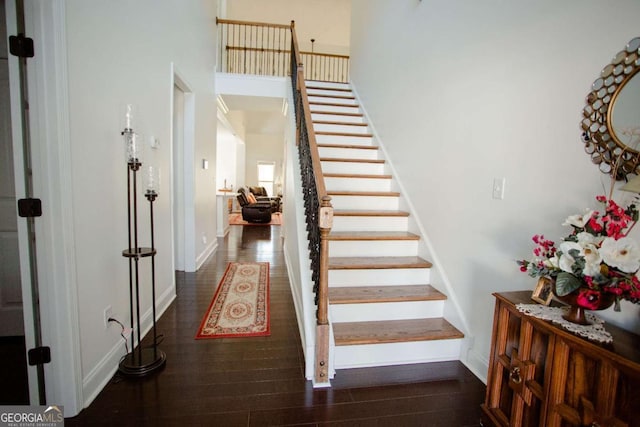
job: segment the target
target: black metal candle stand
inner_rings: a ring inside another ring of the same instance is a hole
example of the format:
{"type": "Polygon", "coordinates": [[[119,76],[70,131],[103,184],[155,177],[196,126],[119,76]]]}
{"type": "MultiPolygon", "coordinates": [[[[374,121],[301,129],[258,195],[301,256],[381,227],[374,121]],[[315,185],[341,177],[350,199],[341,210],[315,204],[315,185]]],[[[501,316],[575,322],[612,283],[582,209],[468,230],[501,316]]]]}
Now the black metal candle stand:
{"type": "Polygon", "coordinates": [[[138,242],[137,181],[137,174],[142,164],[138,159],[128,160],[127,170],[128,200],[128,248],[122,251],[122,255],[129,260],[129,287],[131,330],[130,334],[131,352],[124,356],[119,365],[119,371],[122,375],[130,377],[142,377],[152,373],[164,367],[166,363],[166,354],[158,348],[156,328],[155,266],[155,257],[156,253],[154,237],[153,204],[158,195],[154,192],[149,190],[145,195],[149,203],[151,247],[141,247],[138,242]],[[139,261],[143,258],[151,258],[152,321],[153,345],[144,348],[141,344],[140,282],[139,273],[139,261]]]}

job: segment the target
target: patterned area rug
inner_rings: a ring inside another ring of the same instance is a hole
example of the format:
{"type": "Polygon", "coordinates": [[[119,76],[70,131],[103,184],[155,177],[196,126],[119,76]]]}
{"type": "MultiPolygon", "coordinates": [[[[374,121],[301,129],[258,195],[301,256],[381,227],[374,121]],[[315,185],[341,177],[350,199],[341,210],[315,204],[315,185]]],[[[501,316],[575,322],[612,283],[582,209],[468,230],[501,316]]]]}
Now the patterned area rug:
{"type": "Polygon", "coordinates": [[[231,213],[229,216],[229,225],[253,225],[257,226],[274,225],[282,225],[282,213],[277,213],[273,213],[271,217],[271,221],[267,223],[252,223],[242,220],[242,213],[231,213]]]}
{"type": "Polygon", "coordinates": [[[230,262],[221,280],[208,310],[201,323],[196,339],[258,336],[270,336],[269,297],[269,262],[230,262]]]}

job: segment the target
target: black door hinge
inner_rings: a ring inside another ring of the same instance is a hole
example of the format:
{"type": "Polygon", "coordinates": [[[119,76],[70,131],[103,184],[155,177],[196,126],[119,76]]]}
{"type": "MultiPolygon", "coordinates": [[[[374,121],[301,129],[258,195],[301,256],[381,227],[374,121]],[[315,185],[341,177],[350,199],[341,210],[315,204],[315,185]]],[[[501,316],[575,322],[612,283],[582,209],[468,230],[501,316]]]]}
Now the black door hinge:
{"type": "Polygon", "coordinates": [[[38,217],[42,216],[42,204],[40,199],[30,198],[23,199],[18,199],[18,216],[28,218],[33,217],[38,217]]]}
{"type": "Polygon", "coordinates": [[[23,58],[29,58],[34,57],[34,44],[33,39],[26,37],[22,34],[18,34],[17,36],[10,36],[9,39],[10,53],[15,56],[23,58]]]}
{"type": "Polygon", "coordinates": [[[52,362],[51,361],[51,352],[49,347],[44,346],[42,347],[38,347],[28,350],[28,362],[30,366],[40,365],[52,362]]]}

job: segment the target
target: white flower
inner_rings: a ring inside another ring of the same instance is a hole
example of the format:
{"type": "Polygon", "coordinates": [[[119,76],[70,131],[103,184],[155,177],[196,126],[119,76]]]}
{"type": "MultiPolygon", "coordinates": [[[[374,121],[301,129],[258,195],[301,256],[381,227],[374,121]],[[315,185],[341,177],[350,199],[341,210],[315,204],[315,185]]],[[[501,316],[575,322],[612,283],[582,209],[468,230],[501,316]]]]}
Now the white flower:
{"type": "Polygon", "coordinates": [[[633,239],[624,237],[617,240],[608,237],[603,240],[600,250],[600,253],[605,263],[626,273],[635,273],[640,267],[640,249],[633,239]]]}
{"type": "Polygon", "coordinates": [[[547,259],[543,260],[543,265],[548,268],[551,269],[555,269],[559,268],[559,261],[558,257],[555,255],[547,259]]]}
{"type": "Polygon", "coordinates": [[[585,214],[582,215],[578,214],[569,216],[562,225],[565,226],[569,225],[580,228],[585,228],[586,223],[587,224],[593,213],[593,210],[586,210],[585,214]]]}
{"type": "Polygon", "coordinates": [[[584,256],[586,262],[583,270],[583,274],[589,276],[595,276],[600,273],[600,269],[602,260],[601,256],[596,245],[591,243],[583,246],[583,251],[582,255],[584,256]]]}
{"type": "Polygon", "coordinates": [[[581,232],[576,235],[578,242],[582,247],[585,247],[590,244],[597,245],[602,241],[603,237],[601,236],[594,236],[593,234],[586,232],[581,232]]]}
{"type": "Polygon", "coordinates": [[[568,241],[564,241],[559,245],[559,249],[562,253],[559,259],[559,268],[564,271],[571,273],[573,272],[572,267],[575,263],[575,259],[569,253],[569,251],[574,249],[578,251],[582,256],[583,248],[577,243],[568,241]]]}
{"type": "MultiPolygon", "coordinates": [[[[594,240],[585,237],[587,236],[578,236],[579,242],[566,241],[560,244],[559,249],[562,253],[559,260],[559,268],[564,271],[571,273],[574,273],[572,268],[576,261],[569,251],[574,250],[578,251],[577,256],[584,258],[585,262],[583,270],[583,274],[587,276],[594,276],[599,275],[602,258],[595,243],[589,243],[594,240]]],[[[578,233],[581,234],[588,235],[588,233],[578,233]]]]}

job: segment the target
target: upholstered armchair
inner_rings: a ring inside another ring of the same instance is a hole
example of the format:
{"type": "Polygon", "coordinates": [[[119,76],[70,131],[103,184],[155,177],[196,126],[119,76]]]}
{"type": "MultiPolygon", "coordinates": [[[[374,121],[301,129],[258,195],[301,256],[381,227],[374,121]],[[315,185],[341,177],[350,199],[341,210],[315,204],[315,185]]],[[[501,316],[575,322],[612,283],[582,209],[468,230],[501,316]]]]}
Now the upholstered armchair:
{"type": "Polygon", "coordinates": [[[281,198],[277,196],[271,197],[268,194],[265,188],[261,186],[253,186],[249,187],[249,191],[255,196],[257,201],[259,202],[263,201],[267,201],[271,203],[273,207],[273,212],[281,212],[281,198]]]}
{"type": "Polygon", "coordinates": [[[262,223],[271,222],[272,207],[271,203],[267,201],[265,202],[254,202],[252,203],[243,188],[240,188],[237,198],[238,202],[241,207],[242,215],[242,219],[247,222],[262,223]]]}

